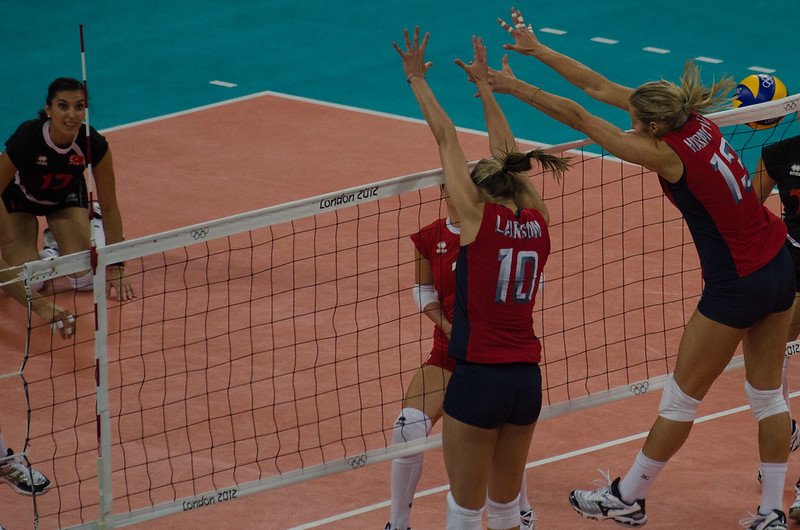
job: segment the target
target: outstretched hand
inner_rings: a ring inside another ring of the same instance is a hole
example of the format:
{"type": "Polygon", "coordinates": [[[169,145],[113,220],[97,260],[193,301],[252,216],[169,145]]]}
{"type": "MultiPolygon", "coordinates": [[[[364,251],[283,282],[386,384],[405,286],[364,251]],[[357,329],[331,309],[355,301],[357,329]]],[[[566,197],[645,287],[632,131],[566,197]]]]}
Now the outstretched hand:
{"type": "Polygon", "coordinates": [[[129,279],[126,275],[123,267],[111,266],[107,268],[106,287],[106,296],[111,297],[112,289],[116,294],[116,299],[119,301],[126,301],[131,300],[136,297],[135,293],[129,279]]]}
{"type": "Polygon", "coordinates": [[[404,28],[405,50],[404,52],[396,42],[392,43],[395,49],[402,58],[403,68],[407,79],[410,83],[411,79],[418,76],[424,77],[428,69],[432,66],[431,62],[426,63],[424,59],[424,55],[429,35],[426,31],[421,44],[419,40],[419,26],[414,28],[413,44],[410,40],[408,30],[404,28]]]}
{"type": "Polygon", "coordinates": [[[42,299],[40,306],[36,312],[44,319],[51,322],[52,330],[54,334],[58,334],[64,339],[70,338],[76,332],[76,320],[73,314],[68,310],[47,300],[42,299]]]}
{"type": "Polygon", "coordinates": [[[513,84],[517,79],[514,75],[508,62],[508,56],[506,53],[502,58],[502,68],[500,71],[488,68],[488,82],[493,92],[499,93],[510,94],[513,90],[513,84]]]}
{"type": "Polygon", "coordinates": [[[472,39],[474,51],[474,58],[468,65],[459,59],[455,59],[455,64],[462,68],[468,74],[468,80],[476,85],[481,82],[488,82],[488,68],[486,51],[486,47],[483,45],[481,37],[476,37],[473,35],[472,39]]]}
{"type": "Polygon", "coordinates": [[[534,34],[530,23],[526,26],[522,15],[520,11],[512,7],[511,11],[513,27],[498,17],[499,24],[515,39],[515,44],[504,44],[503,49],[514,51],[524,55],[533,55],[540,43],[534,34]]]}

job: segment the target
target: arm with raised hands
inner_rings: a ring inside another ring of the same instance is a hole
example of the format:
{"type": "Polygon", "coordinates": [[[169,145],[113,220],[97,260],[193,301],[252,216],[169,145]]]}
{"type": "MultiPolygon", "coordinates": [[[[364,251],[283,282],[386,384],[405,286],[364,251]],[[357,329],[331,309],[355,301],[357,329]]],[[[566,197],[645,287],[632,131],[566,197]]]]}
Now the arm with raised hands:
{"type": "Polygon", "coordinates": [[[517,149],[517,144],[506,118],[495,98],[488,81],[488,67],[486,49],[480,37],[473,36],[474,60],[467,64],[457,58],[454,62],[467,73],[469,81],[475,84],[483,106],[485,121],[489,138],[491,154],[496,158],[500,158],[512,151],[517,149]]]}
{"type": "Polygon", "coordinates": [[[502,71],[489,69],[489,82],[494,92],[510,94],[556,120],[586,135],[616,157],[645,167],[657,173],[670,182],[676,182],[683,174],[683,163],[675,152],[666,143],[631,132],[624,131],[603,119],[593,115],[580,105],[572,100],[544,91],[540,88],[520,80],[515,77],[508,63],[506,55],[502,59],[502,71]]]}
{"type": "Polygon", "coordinates": [[[531,55],[554,70],[568,81],[582,90],[592,98],[627,111],[629,99],[632,89],[613,82],[574,59],[551,49],[540,42],[533,32],[531,25],[526,25],[520,11],[511,7],[512,26],[498,17],[498,22],[514,39],[514,44],[503,44],[504,49],[514,51],[523,55],[531,55]]]}
{"type": "Polygon", "coordinates": [[[437,142],[446,185],[453,205],[462,224],[461,242],[466,244],[474,238],[481,221],[483,210],[480,194],[470,178],[465,156],[458,140],[454,124],[445,112],[434,95],[425,78],[425,74],[432,64],[425,62],[424,55],[429,36],[427,32],[420,43],[419,38],[419,27],[414,29],[413,44],[409,36],[408,30],[404,30],[405,44],[404,52],[396,42],[392,44],[402,59],[404,72],[425,119],[437,142]]]}

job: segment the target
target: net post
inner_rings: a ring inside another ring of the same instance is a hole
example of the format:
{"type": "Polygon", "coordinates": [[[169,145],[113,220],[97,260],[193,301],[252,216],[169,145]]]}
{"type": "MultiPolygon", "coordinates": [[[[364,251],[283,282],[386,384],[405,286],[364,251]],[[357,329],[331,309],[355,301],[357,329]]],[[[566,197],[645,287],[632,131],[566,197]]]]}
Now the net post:
{"type": "Polygon", "coordinates": [[[98,456],[97,460],[98,470],[98,506],[99,512],[98,529],[114,529],[111,454],[111,438],[108,385],[108,363],[107,346],[108,342],[107,305],[105,285],[106,281],[106,260],[103,255],[98,255],[99,264],[95,269],[93,277],[93,289],[95,316],[95,339],[94,343],[95,363],[96,409],[98,456]]]}

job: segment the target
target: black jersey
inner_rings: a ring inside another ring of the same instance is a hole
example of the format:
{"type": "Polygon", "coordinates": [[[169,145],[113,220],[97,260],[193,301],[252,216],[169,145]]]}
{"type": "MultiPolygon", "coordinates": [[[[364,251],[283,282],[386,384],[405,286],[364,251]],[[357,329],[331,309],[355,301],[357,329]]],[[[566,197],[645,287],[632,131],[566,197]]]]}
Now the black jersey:
{"type": "MultiPolygon", "coordinates": [[[[86,164],[86,125],[83,124],[71,146],[64,148],[59,147],[51,140],[49,132],[50,119],[38,119],[24,122],[6,142],[6,154],[17,169],[14,182],[29,200],[41,204],[49,205],[58,204],[63,201],[71,194],[79,194],[86,164]]],[[[93,165],[103,159],[108,149],[108,144],[104,137],[91,127],[91,155],[93,165]]]]}
{"type": "Polygon", "coordinates": [[[796,136],[767,146],[762,149],[762,159],[764,167],[771,178],[776,181],[783,210],[783,217],[787,227],[789,240],[795,247],[800,247],[800,136],[796,136]]]}

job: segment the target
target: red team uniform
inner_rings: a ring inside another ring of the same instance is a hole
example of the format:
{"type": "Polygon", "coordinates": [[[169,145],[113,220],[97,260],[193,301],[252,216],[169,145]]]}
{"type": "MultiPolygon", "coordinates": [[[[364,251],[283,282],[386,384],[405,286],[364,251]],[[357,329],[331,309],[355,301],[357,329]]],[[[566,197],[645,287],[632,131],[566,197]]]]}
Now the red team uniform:
{"type": "Polygon", "coordinates": [[[773,276],[770,267],[782,268],[778,262],[789,258],[781,252],[786,236],[786,226],[760,202],[753,190],[749,173],[713,122],[700,115],[693,115],[681,129],[667,133],[661,138],[678,154],[684,165],[684,174],[678,182],[670,183],[660,178],[663,191],[682,213],[692,235],[698,252],[706,285],[698,307],[700,312],[713,320],[737,328],[749,327],[773,312],[785,311],[792,305],[794,285],[788,298],[784,275],[773,276]]]}
{"type": "MultiPolygon", "coordinates": [[[[410,236],[419,254],[429,262],[432,268],[434,284],[442,310],[449,321],[453,322],[453,309],[455,294],[455,268],[460,245],[460,230],[449,223],[448,219],[439,219],[424,227],[418,232],[410,236]]],[[[439,326],[435,326],[432,350],[423,365],[429,365],[436,366],[451,372],[456,362],[447,355],[448,351],[449,339],[439,326]]]]}
{"type": "Polygon", "coordinates": [[[450,355],[464,361],[487,364],[518,362],[536,363],[540,361],[541,345],[534,332],[532,314],[541,275],[550,251],[550,240],[547,226],[541,213],[533,209],[519,209],[519,217],[506,207],[492,203],[486,203],[480,228],[475,241],[461,249],[456,270],[456,289],[455,312],[451,336],[450,355]]]}
{"type": "Polygon", "coordinates": [[[449,354],[458,360],[445,393],[444,410],[451,417],[466,424],[487,429],[496,428],[505,423],[516,425],[530,425],[538,419],[542,401],[540,362],[542,345],[534,333],[532,313],[542,271],[550,252],[549,233],[543,215],[535,209],[520,209],[516,214],[504,206],[485,202],[482,221],[475,241],[460,248],[456,270],[456,296],[449,354]]]}

